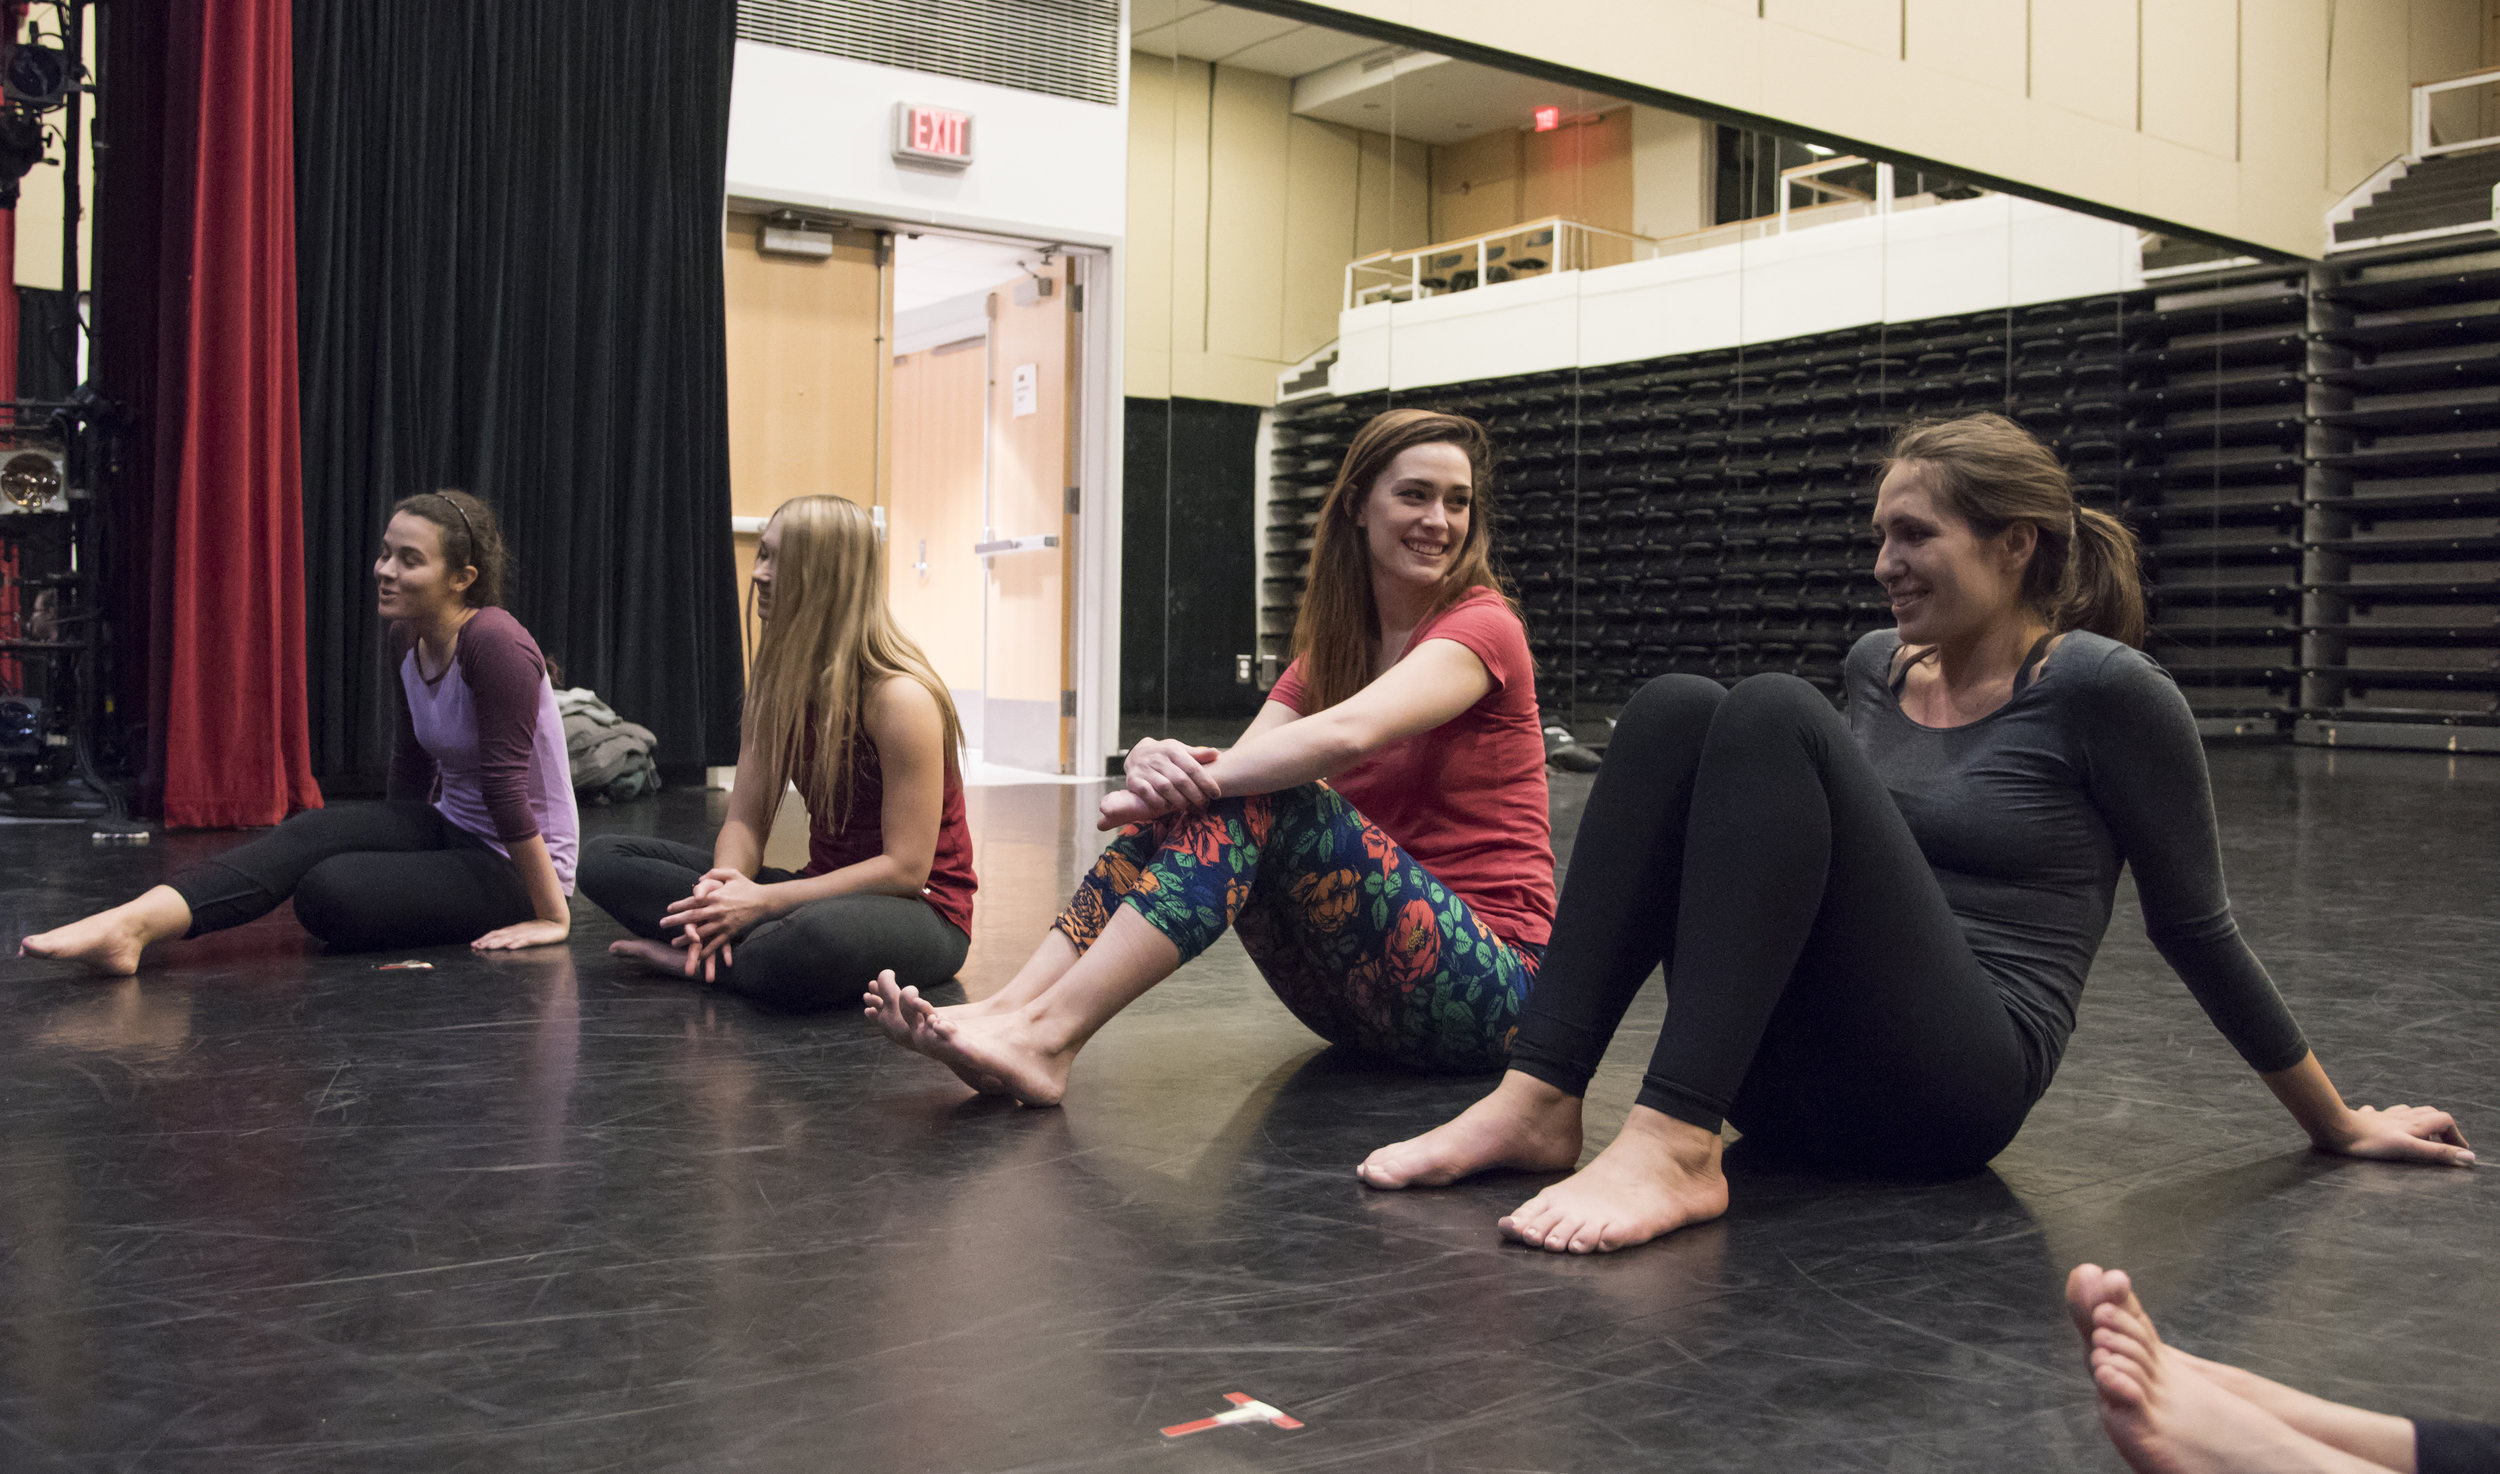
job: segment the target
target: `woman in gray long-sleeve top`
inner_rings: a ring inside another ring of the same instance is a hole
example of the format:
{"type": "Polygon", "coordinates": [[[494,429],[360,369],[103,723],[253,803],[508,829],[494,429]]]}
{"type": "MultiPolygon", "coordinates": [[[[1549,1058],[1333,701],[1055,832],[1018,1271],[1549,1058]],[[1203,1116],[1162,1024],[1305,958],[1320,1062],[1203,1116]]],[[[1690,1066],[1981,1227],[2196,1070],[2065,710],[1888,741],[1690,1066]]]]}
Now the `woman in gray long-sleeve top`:
{"type": "Polygon", "coordinates": [[[1907,429],[1893,447],[1873,518],[1884,542],[1873,572],[1890,595],[1898,629],[1866,635],[1849,656],[1847,721],[1793,676],[1759,675],[1727,690],[1695,676],[1653,680],[1626,706],[1585,812],[1544,966],[1498,1089],[1442,1128],[1373,1153],[1359,1174],[1376,1188],[1439,1185],[1493,1167],[1572,1168],[1581,1154],[1581,1095],[1632,997],[1653,968],[1666,962],[1670,1011],[1630,1120],[1598,1157],[1500,1222],[1520,1242],[1569,1253],[1621,1248],[1723,1213],[1722,1121],[1793,1156],[1857,1169],[1932,1175],[1977,1169],[2010,1141],[2054,1074],[2124,866],[2132,866],[2150,937],[2223,1033],[2321,1149],[2364,1157],[2470,1166],[2474,1157],[2450,1116],[2431,1108],[2346,1106],[2231,918],[2206,771],[2190,708],[2168,676],[2137,649],[2145,629],[2133,536],[2112,517],[2077,506],[2070,477],[2036,438],[1996,414],[1907,429]]]}

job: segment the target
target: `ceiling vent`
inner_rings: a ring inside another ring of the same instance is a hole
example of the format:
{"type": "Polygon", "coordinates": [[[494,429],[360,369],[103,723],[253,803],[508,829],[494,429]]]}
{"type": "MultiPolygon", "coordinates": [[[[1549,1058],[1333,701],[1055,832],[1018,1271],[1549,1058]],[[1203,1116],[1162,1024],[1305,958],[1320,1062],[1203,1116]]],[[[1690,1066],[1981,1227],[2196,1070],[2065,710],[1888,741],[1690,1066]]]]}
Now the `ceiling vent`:
{"type": "Polygon", "coordinates": [[[1119,105],[1120,0],[1020,0],[1011,6],[980,0],[738,0],[737,35],[741,39],[1111,106],[1119,105]]]}

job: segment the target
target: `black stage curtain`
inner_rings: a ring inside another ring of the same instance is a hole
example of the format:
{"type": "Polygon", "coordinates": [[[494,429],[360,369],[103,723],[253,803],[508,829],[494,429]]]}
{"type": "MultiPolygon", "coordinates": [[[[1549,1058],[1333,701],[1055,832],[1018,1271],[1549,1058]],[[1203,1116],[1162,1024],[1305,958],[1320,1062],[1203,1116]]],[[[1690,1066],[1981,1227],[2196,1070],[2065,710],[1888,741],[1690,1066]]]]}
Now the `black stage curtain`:
{"type": "Polygon", "coordinates": [[[387,508],[399,497],[440,486],[466,487],[498,508],[517,558],[506,600],[572,684],[586,685],[659,736],[658,759],[673,768],[734,762],[742,675],[728,483],[722,216],[735,5],[727,0],[295,0],[298,252],[310,694],[314,771],[345,786],[382,768],[391,730],[390,683],[369,575],[387,508]]]}

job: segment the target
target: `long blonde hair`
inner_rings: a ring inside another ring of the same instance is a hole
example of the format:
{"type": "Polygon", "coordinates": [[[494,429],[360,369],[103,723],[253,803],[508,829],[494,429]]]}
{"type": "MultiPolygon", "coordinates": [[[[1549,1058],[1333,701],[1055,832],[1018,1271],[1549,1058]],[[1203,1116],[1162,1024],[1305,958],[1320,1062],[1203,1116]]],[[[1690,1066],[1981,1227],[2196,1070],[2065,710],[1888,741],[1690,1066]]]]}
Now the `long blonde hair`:
{"type": "Polygon", "coordinates": [[[742,731],[763,764],[760,776],[777,801],[786,783],[795,781],[812,815],[838,830],[848,821],[865,701],[876,686],[894,676],[915,680],[930,693],[941,713],[946,771],[954,774],[963,731],[946,687],[921,649],[897,627],[888,608],[885,557],[869,513],[853,501],[827,494],[786,500],[772,515],[780,530],[773,566],[772,611],[763,626],[749,675],[742,717],[742,731]],[[811,739],[817,760],[809,771],[799,771],[811,739]]]}
{"type": "Polygon", "coordinates": [[[1378,414],[1356,433],[1319,512],[1306,582],[1292,637],[1292,654],[1301,660],[1307,712],[1316,713],[1353,696],[1376,676],[1372,666],[1381,632],[1367,540],[1357,523],[1378,481],[1399,454],[1418,445],[1448,443],[1461,449],[1473,472],[1468,533],[1432,595],[1426,617],[1448,608],[1475,587],[1486,587],[1509,598],[1491,564],[1494,513],[1491,482],[1492,446],[1482,424],[1462,416],[1403,407],[1378,414]]]}

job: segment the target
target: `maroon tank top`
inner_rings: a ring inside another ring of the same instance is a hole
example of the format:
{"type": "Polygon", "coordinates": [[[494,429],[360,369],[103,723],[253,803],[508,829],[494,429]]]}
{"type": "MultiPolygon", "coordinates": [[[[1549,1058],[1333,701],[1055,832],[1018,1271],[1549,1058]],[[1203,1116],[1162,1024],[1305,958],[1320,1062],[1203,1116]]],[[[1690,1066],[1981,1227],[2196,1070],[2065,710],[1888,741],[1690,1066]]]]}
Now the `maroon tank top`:
{"type": "MultiPolygon", "coordinates": [[[[809,862],[801,875],[811,876],[829,873],[882,854],[882,768],[875,744],[863,731],[856,743],[848,819],[837,833],[826,817],[810,813],[809,862]]],[[[968,935],[977,883],[960,774],[949,762],[944,780],[940,828],[922,898],[953,926],[968,935]]],[[[801,759],[806,768],[814,767],[812,734],[801,759]]]]}

